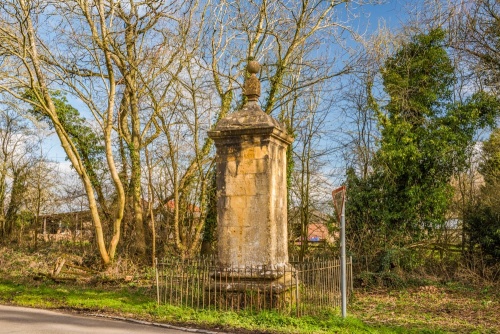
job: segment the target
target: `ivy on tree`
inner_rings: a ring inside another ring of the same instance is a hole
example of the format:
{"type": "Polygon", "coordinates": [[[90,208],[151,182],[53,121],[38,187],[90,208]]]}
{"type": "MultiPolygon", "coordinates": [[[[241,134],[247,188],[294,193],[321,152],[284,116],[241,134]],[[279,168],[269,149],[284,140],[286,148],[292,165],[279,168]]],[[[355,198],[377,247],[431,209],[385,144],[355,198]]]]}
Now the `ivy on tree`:
{"type": "MultiPolygon", "coordinates": [[[[57,90],[51,93],[53,102],[55,106],[58,118],[73,142],[89,175],[92,185],[96,190],[100,204],[104,214],[109,217],[108,210],[99,178],[98,172],[104,168],[104,147],[100,138],[87,123],[86,119],[80,115],[80,112],[69,103],[65,95],[57,90]]],[[[54,124],[50,121],[50,117],[37,107],[33,107],[30,111],[38,120],[46,123],[52,128],[54,124]]],[[[27,90],[24,94],[25,98],[35,101],[34,93],[27,90]]]]}
{"type": "Polygon", "coordinates": [[[415,36],[392,56],[387,59],[381,72],[385,91],[390,99],[386,105],[376,110],[381,137],[374,157],[372,174],[365,180],[358,178],[354,171],[348,172],[349,199],[348,215],[351,233],[358,233],[362,230],[371,230],[374,238],[368,251],[378,250],[383,253],[392,248],[404,248],[431,235],[444,224],[452,193],[450,181],[453,174],[465,168],[468,149],[473,143],[473,135],[479,128],[492,124],[498,109],[498,103],[495,98],[483,92],[478,92],[462,103],[452,101],[455,79],[454,67],[445,49],[445,32],[440,28],[415,36]]]}

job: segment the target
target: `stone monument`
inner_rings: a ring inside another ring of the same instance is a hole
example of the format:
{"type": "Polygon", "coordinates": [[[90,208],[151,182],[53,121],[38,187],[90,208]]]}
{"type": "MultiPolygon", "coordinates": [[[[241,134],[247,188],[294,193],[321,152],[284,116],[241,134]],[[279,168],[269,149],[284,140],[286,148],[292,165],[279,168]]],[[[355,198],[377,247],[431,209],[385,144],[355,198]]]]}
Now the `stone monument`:
{"type": "MultiPolygon", "coordinates": [[[[250,75],[244,85],[244,94],[248,100],[241,109],[221,120],[213,130],[208,132],[209,137],[215,142],[217,171],[217,201],[218,265],[220,271],[247,282],[251,281],[255,287],[272,285],[275,291],[288,289],[291,284],[291,275],[293,271],[288,262],[286,163],[286,154],[287,148],[293,140],[276,120],[262,111],[257,100],[260,95],[260,83],[256,75],[261,70],[257,61],[249,61],[247,69],[250,75]]],[[[232,288],[238,289],[233,283],[232,288]]]]}

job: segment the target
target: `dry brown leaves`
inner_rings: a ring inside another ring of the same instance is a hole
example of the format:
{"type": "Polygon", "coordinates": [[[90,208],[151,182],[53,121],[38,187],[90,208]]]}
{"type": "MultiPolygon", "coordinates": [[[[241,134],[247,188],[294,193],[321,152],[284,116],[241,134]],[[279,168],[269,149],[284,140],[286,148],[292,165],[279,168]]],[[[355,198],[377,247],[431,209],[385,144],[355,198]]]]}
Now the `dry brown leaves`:
{"type": "Polygon", "coordinates": [[[493,287],[473,288],[467,288],[459,286],[449,286],[429,285],[411,289],[397,290],[357,291],[355,300],[352,304],[351,313],[367,323],[393,326],[411,329],[430,329],[456,333],[468,333],[475,331],[482,333],[500,333],[500,292],[493,287]]]}

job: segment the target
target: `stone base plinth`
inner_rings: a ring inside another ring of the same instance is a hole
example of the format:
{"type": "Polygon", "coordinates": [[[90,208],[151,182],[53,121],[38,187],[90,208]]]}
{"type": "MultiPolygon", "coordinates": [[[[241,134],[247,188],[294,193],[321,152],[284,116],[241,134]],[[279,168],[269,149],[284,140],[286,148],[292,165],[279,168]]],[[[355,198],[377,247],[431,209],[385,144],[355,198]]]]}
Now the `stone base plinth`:
{"type": "Polygon", "coordinates": [[[215,271],[210,275],[213,281],[209,288],[211,296],[210,304],[215,305],[220,308],[233,310],[244,309],[252,309],[256,310],[267,309],[278,309],[282,310],[291,309],[296,300],[297,291],[296,289],[297,283],[294,268],[288,265],[280,271],[259,268],[248,268],[230,269],[226,268],[215,271]]]}

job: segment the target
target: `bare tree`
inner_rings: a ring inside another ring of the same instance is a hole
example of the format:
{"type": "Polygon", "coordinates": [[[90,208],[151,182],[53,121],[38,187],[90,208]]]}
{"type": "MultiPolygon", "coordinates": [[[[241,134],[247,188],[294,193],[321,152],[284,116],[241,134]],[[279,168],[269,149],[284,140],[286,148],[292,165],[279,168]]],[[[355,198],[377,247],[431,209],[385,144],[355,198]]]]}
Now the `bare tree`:
{"type": "MultiPolygon", "coordinates": [[[[123,234],[132,243],[131,250],[141,258],[146,254],[148,237],[144,204],[145,185],[149,183],[149,200],[158,208],[173,202],[172,240],[178,253],[185,257],[192,256],[199,247],[206,212],[210,169],[213,164],[213,144],[206,136],[206,131],[229,113],[237,109],[243,101],[237,97],[245,75],[244,64],[249,58],[257,58],[263,65],[260,75],[266,92],[261,101],[264,110],[284,121],[291,135],[301,123],[286,111],[294,109],[300,99],[306,101],[311,94],[328,94],[325,83],[352,69],[349,56],[333,57],[332,45],[343,45],[343,32],[348,31],[349,11],[344,9],[345,1],[306,0],[301,2],[261,1],[180,1],[176,2],[144,1],[119,2],[76,0],[61,2],[21,0],[11,0],[1,3],[0,54],[2,58],[0,80],[1,91],[29,104],[50,121],[68,157],[84,185],[93,219],[98,248],[104,263],[111,263],[123,234]],[[104,178],[110,188],[106,192],[90,168],[80,145],[62,117],[61,109],[70,103],[60,103],[56,95],[60,91],[66,92],[67,96],[82,105],[79,115],[98,128],[99,141],[104,146],[106,165],[104,178]],[[164,176],[164,184],[152,184],[151,179],[164,176]],[[149,162],[145,164],[146,147],[149,162]],[[191,217],[196,206],[196,219],[191,217]]],[[[150,206],[147,213],[154,219],[150,206]]]]}
{"type": "MultiPolygon", "coordinates": [[[[117,173],[112,154],[111,139],[111,133],[113,124],[115,80],[108,52],[103,56],[106,60],[104,64],[108,70],[105,77],[109,85],[102,89],[108,89],[108,103],[103,114],[103,126],[108,165],[118,193],[118,208],[115,216],[113,237],[107,250],[103,231],[103,227],[91,179],[85,165],[72,137],[61,121],[55,102],[51,94],[51,85],[55,85],[57,79],[62,77],[58,71],[59,65],[54,68],[47,65],[59,61],[51,52],[56,46],[47,44],[42,37],[52,39],[53,35],[45,33],[42,28],[49,22],[44,10],[52,11],[54,7],[41,5],[43,3],[21,0],[5,2],[1,4],[2,12],[0,33],[1,47],[0,52],[6,60],[3,64],[3,75],[0,84],[0,91],[34,106],[41,114],[49,119],[60,141],[63,148],[85,187],[95,228],[98,247],[102,259],[105,264],[109,264],[114,257],[120,236],[120,226],[123,213],[124,194],[123,187],[117,173]]],[[[108,38],[103,24],[105,20],[105,15],[102,2],[97,12],[101,25],[100,37],[108,38]]],[[[97,31],[93,31],[94,35],[100,36],[97,31]]]]}
{"type": "Polygon", "coordinates": [[[24,206],[25,202],[24,198],[28,188],[28,181],[33,168],[34,159],[33,154],[36,144],[30,143],[34,133],[27,123],[22,117],[15,113],[9,105],[5,106],[0,112],[0,143],[1,147],[0,156],[0,236],[7,240],[14,232],[16,219],[18,215],[24,206]]]}
{"type": "Polygon", "coordinates": [[[35,249],[38,247],[39,231],[42,230],[42,222],[40,218],[43,214],[53,210],[57,203],[56,201],[58,197],[56,192],[57,188],[55,182],[57,179],[57,169],[54,168],[54,164],[44,158],[43,151],[36,159],[29,177],[29,185],[28,190],[25,195],[25,208],[32,213],[32,218],[33,220],[31,228],[33,232],[33,245],[35,249]]]}
{"type": "Polygon", "coordinates": [[[462,63],[468,65],[468,68],[479,78],[482,85],[491,89],[498,93],[500,86],[500,48],[500,32],[498,28],[500,21],[500,5],[498,1],[490,0],[473,0],[475,1],[466,2],[457,6],[449,20],[450,42],[451,47],[461,53],[462,63]]]}

